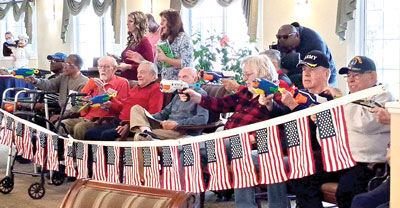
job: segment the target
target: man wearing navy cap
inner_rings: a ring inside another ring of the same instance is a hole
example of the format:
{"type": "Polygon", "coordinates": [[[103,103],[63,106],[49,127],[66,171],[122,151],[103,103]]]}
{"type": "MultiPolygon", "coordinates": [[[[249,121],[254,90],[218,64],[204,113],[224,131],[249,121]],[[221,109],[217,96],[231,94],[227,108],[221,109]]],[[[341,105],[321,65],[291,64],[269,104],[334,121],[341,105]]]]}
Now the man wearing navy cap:
{"type": "Polygon", "coordinates": [[[53,55],[48,55],[47,58],[50,62],[50,69],[54,74],[49,77],[48,78],[48,79],[52,79],[57,77],[61,74],[62,74],[63,67],[63,63],[64,63],[67,57],[67,55],[63,53],[58,52],[53,55]]]}

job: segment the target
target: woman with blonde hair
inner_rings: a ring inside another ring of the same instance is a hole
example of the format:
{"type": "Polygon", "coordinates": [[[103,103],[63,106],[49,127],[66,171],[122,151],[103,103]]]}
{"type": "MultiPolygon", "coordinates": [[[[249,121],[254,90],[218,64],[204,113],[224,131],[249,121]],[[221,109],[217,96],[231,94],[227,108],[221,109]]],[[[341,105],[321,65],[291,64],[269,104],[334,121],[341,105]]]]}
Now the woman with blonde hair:
{"type": "Polygon", "coordinates": [[[126,49],[122,52],[121,57],[121,62],[118,67],[119,70],[122,71],[121,76],[129,80],[137,80],[137,69],[141,61],[146,60],[154,63],[154,57],[151,44],[146,36],[148,31],[148,23],[146,15],[140,11],[136,11],[129,14],[127,24],[128,30],[127,45],[126,49]]]}

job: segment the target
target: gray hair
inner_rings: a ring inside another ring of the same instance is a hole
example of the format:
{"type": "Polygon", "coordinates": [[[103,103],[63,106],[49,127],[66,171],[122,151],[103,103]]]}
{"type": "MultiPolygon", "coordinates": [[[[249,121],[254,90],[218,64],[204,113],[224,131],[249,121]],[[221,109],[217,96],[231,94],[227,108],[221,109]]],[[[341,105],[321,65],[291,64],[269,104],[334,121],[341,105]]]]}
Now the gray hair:
{"type": "Polygon", "coordinates": [[[155,79],[158,79],[158,69],[156,65],[156,64],[153,63],[146,60],[144,60],[140,62],[140,65],[143,64],[149,65],[150,69],[150,72],[153,74],[155,74],[155,79]]]}
{"type": "Polygon", "coordinates": [[[279,51],[275,49],[270,49],[265,51],[260,53],[260,54],[268,56],[268,57],[272,62],[276,61],[277,62],[279,67],[281,66],[281,55],[280,51],[279,51]]]}
{"type": "Polygon", "coordinates": [[[101,57],[100,59],[98,59],[97,63],[99,64],[100,61],[103,60],[111,61],[112,62],[112,66],[115,67],[117,66],[117,62],[116,59],[110,56],[105,56],[101,57]]]}
{"type": "Polygon", "coordinates": [[[257,78],[265,78],[273,82],[278,82],[278,75],[274,66],[270,59],[265,55],[256,55],[252,56],[249,56],[245,58],[242,62],[242,69],[245,65],[255,69],[257,74],[257,78]]]}

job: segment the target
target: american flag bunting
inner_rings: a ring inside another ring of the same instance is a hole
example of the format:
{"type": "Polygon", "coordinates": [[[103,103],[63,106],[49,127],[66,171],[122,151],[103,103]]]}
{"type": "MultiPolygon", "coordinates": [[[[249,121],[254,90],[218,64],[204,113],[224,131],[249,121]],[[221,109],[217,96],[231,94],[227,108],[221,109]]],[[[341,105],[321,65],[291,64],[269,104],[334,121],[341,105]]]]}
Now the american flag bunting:
{"type": "Polygon", "coordinates": [[[107,156],[106,160],[107,168],[107,182],[114,183],[120,183],[119,169],[120,149],[121,148],[117,147],[107,146],[107,156]]]}
{"type": "Polygon", "coordinates": [[[15,138],[14,136],[16,151],[18,155],[21,155],[24,151],[24,129],[25,125],[21,122],[15,122],[15,138]]]}
{"type": "Polygon", "coordinates": [[[74,144],[69,145],[69,141],[68,140],[64,140],[64,146],[65,152],[64,150],[65,166],[65,174],[70,177],[76,177],[76,170],[74,164],[74,144]]]}
{"type": "Polygon", "coordinates": [[[47,168],[48,170],[59,171],[58,152],[58,139],[59,139],[57,135],[53,135],[47,139],[47,168]]]}
{"type": "Polygon", "coordinates": [[[5,123],[5,127],[3,131],[3,137],[1,139],[0,144],[5,145],[11,148],[12,144],[14,128],[14,119],[11,117],[4,115],[4,118],[2,118],[6,121],[2,123],[5,123]]]}
{"type": "Polygon", "coordinates": [[[77,142],[76,145],[76,156],[77,168],[78,172],[77,179],[84,179],[88,178],[88,166],[87,168],[88,160],[88,144],[77,142]]]}
{"type": "Polygon", "coordinates": [[[179,169],[180,169],[178,146],[165,146],[167,147],[162,147],[162,163],[163,188],[165,189],[177,191],[181,191],[182,189],[180,173],[179,169]]]}
{"type": "Polygon", "coordinates": [[[132,185],[141,186],[141,181],[139,171],[138,149],[137,147],[136,147],[125,147],[124,150],[123,158],[124,174],[124,178],[123,182],[126,184],[132,185]]]}
{"type": "Polygon", "coordinates": [[[48,134],[44,132],[38,132],[39,137],[38,135],[36,142],[36,152],[34,158],[34,160],[35,164],[40,165],[43,167],[46,167],[44,166],[45,164],[46,148],[47,144],[48,134]]]}
{"type": "Polygon", "coordinates": [[[283,154],[279,137],[279,131],[278,126],[271,126],[267,128],[261,129],[256,131],[256,138],[258,155],[259,163],[259,184],[270,184],[279,183],[283,182],[287,180],[287,175],[283,159],[283,154]]]}
{"type": "Polygon", "coordinates": [[[92,173],[93,171],[92,179],[98,181],[106,181],[107,177],[106,176],[105,159],[104,150],[103,146],[99,145],[91,145],[92,149],[93,162],[92,165],[92,173]]]}
{"type": "Polygon", "coordinates": [[[231,189],[231,186],[229,174],[227,162],[227,156],[223,137],[218,139],[206,141],[207,159],[207,165],[208,171],[210,175],[210,179],[209,184],[207,190],[222,190],[231,189]]]}
{"type": "Polygon", "coordinates": [[[202,170],[201,166],[200,147],[200,143],[193,143],[191,144],[183,145],[183,154],[184,183],[184,188],[186,192],[192,192],[197,193],[206,191],[205,190],[205,186],[203,178],[202,170]]]}
{"type": "Polygon", "coordinates": [[[321,149],[323,161],[324,170],[328,172],[338,171],[344,169],[352,167],[356,165],[356,163],[352,157],[349,146],[348,142],[348,138],[345,119],[343,110],[343,106],[338,106],[333,108],[316,114],[317,118],[317,128],[319,137],[321,141],[321,149]]]}
{"type": "Polygon", "coordinates": [[[31,127],[25,126],[24,131],[23,142],[24,148],[23,148],[24,150],[22,154],[22,157],[26,159],[33,160],[33,150],[32,137],[36,136],[36,129],[35,129],[31,127]]]}
{"type": "Polygon", "coordinates": [[[241,133],[240,135],[236,135],[229,137],[231,145],[232,158],[231,162],[232,174],[232,178],[233,188],[244,188],[254,186],[258,184],[255,168],[254,164],[252,160],[251,153],[250,137],[249,133],[241,133]]]}
{"type": "Polygon", "coordinates": [[[313,156],[313,152],[311,146],[311,141],[310,136],[308,118],[304,117],[296,120],[291,121],[284,124],[284,128],[285,136],[287,143],[288,155],[290,171],[288,175],[289,175],[289,179],[295,179],[305,177],[311,175],[315,173],[315,168],[313,156]]]}
{"type": "Polygon", "coordinates": [[[144,179],[144,186],[156,188],[160,188],[160,176],[159,169],[157,148],[155,147],[143,147],[143,159],[144,179]]]}

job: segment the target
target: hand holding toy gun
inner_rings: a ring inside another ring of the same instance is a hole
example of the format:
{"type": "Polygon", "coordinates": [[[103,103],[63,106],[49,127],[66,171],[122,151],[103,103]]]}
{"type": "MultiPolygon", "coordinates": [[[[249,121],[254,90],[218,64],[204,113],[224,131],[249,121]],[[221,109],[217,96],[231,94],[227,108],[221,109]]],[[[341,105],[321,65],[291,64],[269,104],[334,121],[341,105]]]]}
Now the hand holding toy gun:
{"type": "Polygon", "coordinates": [[[106,94],[98,95],[90,99],[89,100],[88,102],[77,111],[78,113],[88,107],[89,105],[93,107],[98,107],[102,104],[108,101],[113,97],[116,97],[116,95],[115,93],[110,95],[108,94],[106,94]]]}
{"type": "MultiPolygon", "coordinates": [[[[282,88],[279,88],[279,86],[272,82],[268,80],[262,78],[258,78],[253,81],[252,85],[255,93],[260,95],[267,96],[278,92],[282,93],[286,89],[282,88]]],[[[306,92],[301,91],[294,87],[292,87],[289,91],[291,94],[296,103],[301,104],[310,104],[316,103],[316,99],[314,95],[306,92]]]]}
{"type": "MultiPolygon", "coordinates": [[[[163,51],[163,53],[169,58],[174,58],[174,56],[171,49],[168,41],[164,41],[156,45],[163,51]]],[[[164,67],[169,67],[170,65],[170,64],[163,62],[162,65],[164,67]]]]}
{"type": "Polygon", "coordinates": [[[209,71],[205,71],[202,69],[198,72],[198,76],[202,78],[206,81],[213,82],[217,82],[221,79],[229,79],[235,77],[236,73],[232,71],[223,71],[219,72],[209,71]]]}
{"type": "Polygon", "coordinates": [[[160,90],[163,92],[168,93],[172,93],[176,91],[177,90],[182,90],[186,89],[190,87],[200,88],[200,83],[193,84],[189,84],[183,81],[179,80],[162,80],[160,84],[161,85],[160,90]]]}
{"type": "Polygon", "coordinates": [[[39,70],[37,69],[20,68],[19,68],[15,70],[14,70],[11,72],[14,77],[20,79],[25,79],[23,78],[27,77],[31,76],[35,74],[39,74],[39,70]]]}

